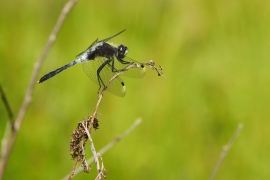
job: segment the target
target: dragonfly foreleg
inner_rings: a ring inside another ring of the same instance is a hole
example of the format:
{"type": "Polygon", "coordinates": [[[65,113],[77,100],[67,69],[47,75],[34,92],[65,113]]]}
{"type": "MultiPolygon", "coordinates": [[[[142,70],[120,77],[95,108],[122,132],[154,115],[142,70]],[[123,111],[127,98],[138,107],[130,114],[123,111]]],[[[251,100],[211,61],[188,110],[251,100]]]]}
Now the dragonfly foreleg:
{"type": "MultiPolygon", "coordinates": [[[[118,72],[120,71],[116,69],[114,65],[114,59],[112,62],[112,65],[108,64],[111,66],[112,72],[118,72]]],[[[128,62],[123,60],[119,58],[120,59],[117,58],[118,61],[122,64],[129,64],[132,62],[128,62]]]]}
{"type": "Polygon", "coordinates": [[[124,61],[123,59],[119,58],[116,59],[122,64],[129,64],[133,62],[124,61]]]}

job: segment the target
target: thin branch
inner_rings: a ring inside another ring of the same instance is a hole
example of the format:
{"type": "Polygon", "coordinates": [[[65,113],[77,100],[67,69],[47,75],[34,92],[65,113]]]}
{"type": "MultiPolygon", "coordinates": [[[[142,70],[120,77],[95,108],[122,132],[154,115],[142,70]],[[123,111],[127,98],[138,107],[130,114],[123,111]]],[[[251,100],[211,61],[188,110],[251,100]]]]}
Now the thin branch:
{"type": "Polygon", "coordinates": [[[7,99],[7,96],[5,94],[3,89],[1,85],[0,86],[0,92],[1,98],[3,102],[3,103],[6,108],[8,114],[9,120],[6,125],[6,126],[3,138],[1,142],[1,157],[3,157],[6,153],[8,141],[8,139],[12,129],[14,129],[14,116],[11,108],[7,99]]]}
{"type": "MultiPolygon", "coordinates": [[[[139,119],[138,119],[122,134],[118,136],[113,140],[110,142],[99,151],[98,154],[103,155],[105,153],[110,149],[117,143],[131,133],[137,126],[141,124],[142,120],[140,117],[139,119]]],[[[78,174],[83,171],[83,168],[81,167],[79,168],[75,171],[73,175],[74,175],[73,177],[77,175],[78,174]]],[[[90,164],[94,162],[94,157],[92,157],[87,160],[87,164],[90,164]]],[[[62,179],[65,180],[69,178],[69,175],[67,175],[67,176],[62,179]]]]}
{"type": "Polygon", "coordinates": [[[77,158],[75,165],[74,165],[71,173],[68,177],[67,179],[70,180],[73,178],[74,174],[75,171],[77,167],[79,162],[77,158]]]}
{"type": "Polygon", "coordinates": [[[0,165],[0,180],[3,178],[3,175],[12,149],[18,132],[20,128],[20,126],[23,120],[32,98],[32,94],[34,89],[35,83],[36,85],[37,76],[47,55],[56,39],[58,33],[67,15],[74,6],[77,1],[78,0],[69,0],[65,5],[52,32],[49,37],[49,39],[41,56],[34,66],[34,68],[29,85],[28,86],[23,102],[15,122],[14,130],[12,131],[11,136],[8,143],[6,152],[4,156],[2,157],[0,165]]]}
{"type": "Polygon", "coordinates": [[[96,152],[93,141],[89,132],[86,126],[82,123],[83,126],[90,142],[90,148],[94,157],[94,160],[97,167],[98,175],[100,172],[100,167],[97,153],[96,152]]]}
{"type": "Polygon", "coordinates": [[[238,126],[238,127],[233,135],[227,145],[223,146],[222,151],[220,155],[216,165],[215,166],[213,171],[209,180],[214,180],[218,171],[219,170],[221,165],[224,160],[224,159],[234,142],[240,133],[243,127],[243,124],[240,123],[238,126]]]}
{"type": "Polygon", "coordinates": [[[9,120],[11,123],[12,125],[14,122],[14,116],[11,108],[8,101],[3,89],[2,88],[1,83],[0,86],[0,92],[1,98],[3,102],[8,114],[9,120]]]}
{"type": "Polygon", "coordinates": [[[95,179],[96,180],[101,180],[102,178],[102,177],[106,179],[106,176],[107,170],[105,169],[102,157],[98,152],[97,155],[101,162],[101,168],[99,173],[95,179]]]}
{"type": "Polygon", "coordinates": [[[2,157],[6,154],[8,142],[9,137],[11,133],[12,127],[12,125],[11,125],[9,120],[6,124],[6,128],[5,129],[3,138],[1,142],[1,157],[2,157]]]}
{"type": "Polygon", "coordinates": [[[32,98],[32,94],[34,87],[36,83],[38,74],[52,46],[55,41],[59,31],[62,26],[63,23],[66,18],[67,15],[70,11],[77,1],[78,0],[69,0],[64,7],[52,32],[47,43],[43,52],[40,58],[36,64],[35,65],[33,73],[26,93],[25,98],[22,105],[15,123],[15,127],[17,131],[19,129],[26,112],[27,109],[32,98]]]}

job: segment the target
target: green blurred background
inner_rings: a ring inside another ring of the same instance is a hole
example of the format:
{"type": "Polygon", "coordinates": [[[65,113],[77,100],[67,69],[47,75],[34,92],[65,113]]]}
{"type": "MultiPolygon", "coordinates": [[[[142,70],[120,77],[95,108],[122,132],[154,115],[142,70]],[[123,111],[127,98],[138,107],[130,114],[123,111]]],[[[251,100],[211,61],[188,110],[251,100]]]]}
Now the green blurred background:
{"type": "MultiPolygon", "coordinates": [[[[270,1],[222,0],[218,1],[202,0],[182,1],[154,0],[142,1],[108,0],[94,1],[80,0],[68,16],[42,68],[39,77],[75,59],[76,55],[87,48],[97,38],[106,38],[124,29],[128,30],[111,41],[115,43],[122,43],[128,46],[129,50],[128,56],[138,61],[145,62],[151,59],[162,66],[167,79],[158,76],[149,68],[144,79],[123,78],[127,87],[127,94],[123,99],[108,93],[104,96],[99,110],[100,130],[91,132],[97,151],[126,129],[139,117],[143,117],[143,123],[131,134],[103,156],[105,166],[109,171],[106,179],[208,179],[216,163],[222,148],[229,140],[240,122],[245,126],[222,164],[216,179],[222,180],[233,179],[267,179],[270,175],[270,124],[269,120],[270,86],[270,54],[269,50],[270,40],[270,1]]],[[[70,172],[75,162],[70,158],[69,145],[71,134],[79,121],[92,113],[96,104],[98,87],[84,73],[79,64],[46,82],[35,86],[32,102],[24,120],[6,170],[4,179],[61,179],[70,172]]],[[[0,10],[0,81],[16,116],[21,105],[32,73],[34,64],[40,56],[49,36],[66,1],[2,0],[0,10]]],[[[8,117],[2,102],[0,102],[0,138],[2,139],[8,117]]],[[[95,165],[92,164],[93,171],[89,174],[82,173],[73,179],[93,179],[96,175],[95,165]]],[[[89,158],[91,154],[88,148],[86,153],[89,158]]]]}

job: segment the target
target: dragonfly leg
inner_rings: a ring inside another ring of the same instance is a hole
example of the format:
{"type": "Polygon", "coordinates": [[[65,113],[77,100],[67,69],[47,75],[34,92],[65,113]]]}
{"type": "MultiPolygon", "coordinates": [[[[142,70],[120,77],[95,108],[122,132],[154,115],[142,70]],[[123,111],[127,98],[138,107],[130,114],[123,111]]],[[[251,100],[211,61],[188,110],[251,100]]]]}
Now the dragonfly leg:
{"type": "Polygon", "coordinates": [[[119,58],[116,59],[122,64],[130,64],[132,62],[124,61],[123,59],[119,58]]]}
{"type": "Polygon", "coordinates": [[[97,75],[99,86],[99,91],[100,91],[102,84],[105,88],[105,85],[101,77],[100,78],[100,73],[105,66],[110,63],[111,60],[109,59],[105,61],[97,70],[97,75]]]}
{"type": "Polygon", "coordinates": [[[112,62],[111,68],[113,73],[114,72],[118,72],[119,71],[115,69],[114,64],[114,59],[112,62]]]}
{"type": "MultiPolygon", "coordinates": [[[[112,65],[108,64],[110,67],[111,65],[112,72],[119,72],[119,70],[117,70],[114,66],[114,60],[112,60],[112,65]]],[[[122,64],[129,64],[132,62],[128,62],[120,59],[116,59],[122,64]]]]}

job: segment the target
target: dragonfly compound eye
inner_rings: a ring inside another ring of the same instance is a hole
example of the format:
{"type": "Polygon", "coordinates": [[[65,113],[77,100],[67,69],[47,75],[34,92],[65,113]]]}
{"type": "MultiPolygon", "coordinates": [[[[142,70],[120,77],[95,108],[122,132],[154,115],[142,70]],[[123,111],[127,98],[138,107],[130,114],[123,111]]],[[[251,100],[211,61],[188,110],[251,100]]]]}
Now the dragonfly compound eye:
{"type": "Polygon", "coordinates": [[[125,46],[121,44],[120,46],[119,44],[118,51],[118,55],[120,58],[125,56],[127,54],[128,50],[129,49],[125,46]]]}

